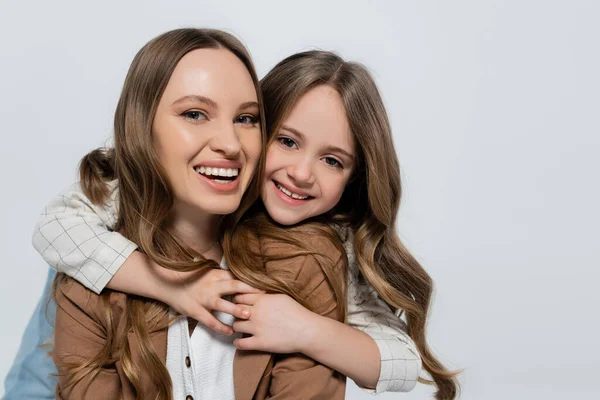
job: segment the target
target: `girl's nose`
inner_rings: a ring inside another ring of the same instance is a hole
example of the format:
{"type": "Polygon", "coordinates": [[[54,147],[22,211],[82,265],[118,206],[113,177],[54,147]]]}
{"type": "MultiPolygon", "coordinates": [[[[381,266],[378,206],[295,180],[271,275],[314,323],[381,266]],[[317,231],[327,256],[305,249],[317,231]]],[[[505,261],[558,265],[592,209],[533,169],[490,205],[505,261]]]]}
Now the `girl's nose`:
{"type": "Polygon", "coordinates": [[[302,160],[298,160],[298,162],[290,165],[287,170],[288,175],[297,186],[309,186],[314,183],[315,179],[312,162],[306,158],[302,160]]]}

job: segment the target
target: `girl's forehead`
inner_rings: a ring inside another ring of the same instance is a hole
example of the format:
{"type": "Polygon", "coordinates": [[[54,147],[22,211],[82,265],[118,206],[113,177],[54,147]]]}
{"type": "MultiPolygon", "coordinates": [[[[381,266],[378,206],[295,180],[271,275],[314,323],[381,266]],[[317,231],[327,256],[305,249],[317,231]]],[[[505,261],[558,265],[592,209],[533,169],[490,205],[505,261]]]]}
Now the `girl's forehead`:
{"type": "Polygon", "coordinates": [[[326,85],[321,85],[310,90],[301,97],[293,107],[288,117],[284,120],[282,129],[290,131],[305,140],[314,143],[330,144],[340,148],[349,153],[354,153],[354,143],[342,98],[336,90],[326,85]]]}

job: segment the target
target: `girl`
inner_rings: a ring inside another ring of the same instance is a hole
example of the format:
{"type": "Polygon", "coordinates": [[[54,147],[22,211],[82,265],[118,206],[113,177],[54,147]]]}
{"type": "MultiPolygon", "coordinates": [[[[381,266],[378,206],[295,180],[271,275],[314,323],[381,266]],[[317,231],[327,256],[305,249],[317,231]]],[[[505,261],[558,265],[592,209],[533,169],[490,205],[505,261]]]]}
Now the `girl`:
{"type": "MultiPolygon", "coordinates": [[[[334,222],[345,242],[350,264],[348,292],[348,322],[371,335],[310,313],[281,295],[241,295],[236,299],[250,307],[250,320],[235,322],[234,328],[253,335],[236,341],[239,348],[279,352],[301,352],[349,376],[363,386],[375,388],[377,392],[388,390],[410,390],[416,382],[422,358],[425,366],[439,388],[437,398],[455,398],[456,385],[452,377],[431,354],[426,345],[424,327],[431,294],[431,280],[400,243],[395,232],[395,221],[400,199],[399,170],[386,113],[374,83],[364,68],[326,52],[307,52],[292,56],[278,64],[261,82],[265,100],[269,146],[262,196],[265,209],[276,222],[286,225],[317,217],[334,222]],[[395,308],[406,311],[411,340],[404,332],[406,328],[379,296],[395,308]],[[336,332],[330,335],[314,335],[319,332],[336,332]],[[294,321],[300,321],[301,336],[294,321]],[[273,312],[274,307],[285,312],[273,312]]],[[[50,264],[61,270],[96,274],[97,280],[86,283],[99,291],[107,282],[110,287],[160,299],[186,315],[196,316],[203,323],[228,332],[228,328],[196,311],[198,303],[190,306],[192,294],[203,296],[202,292],[171,284],[169,293],[142,287],[162,287],[152,272],[157,268],[134,252],[120,256],[117,252],[104,263],[107,272],[97,273],[96,258],[80,255],[67,261],[59,248],[48,251],[48,244],[65,232],[57,223],[63,221],[75,224],[84,218],[109,241],[120,242],[122,250],[133,248],[118,233],[106,231],[106,226],[112,226],[115,205],[110,203],[105,209],[95,207],[75,189],[50,205],[40,223],[39,234],[34,235],[34,244],[50,264]],[[150,271],[148,282],[126,278],[131,265],[150,271]]],[[[223,246],[231,249],[232,260],[243,257],[245,249],[233,235],[225,231],[223,246]]],[[[228,311],[243,319],[245,307],[228,305],[228,311]]],[[[98,240],[92,247],[99,254],[110,249],[98,240]]],[[[85,238],[69,235],[73,248],[85,238]]],[[[250,283],[258,285],[242,273],[237,275],[250,283]]]]}
{"type": "MultiPolygon", "coordinates": [[[[136,56],[129,70],[115,115],[115,151],[94,151],[84,158],[80,169],[84,193],[99,203],[107,200],[106,180],[114,180],[120,206],[115,227],[124,236],[135,242],[147,256],[174,271],[190,270],[198,281],[217,280],[222,294],[258,292],[246,284],[232,279],[217,269],[224,254],[217,242],[220,228],[235,233],[246,224],[260,222],[259,218],[241,220],[240,216],[257,197],[261,169],[264,132],[263,113],[256,75],[247,52],[235,38],[220,31],[183,29],[165,33],[148,43],[136,56]],[[240,207],[240,214],[227,216],[240,207]]],[[[107,290],[99,296],[62,273],[56,278],[54,290],[57,307],[53,358],[58,368],[58,397],[78,399],[206,398],[239,399],[290,398],[290,391],[297,398],[341,399],[344,395],[344,380],[332,371],[299,354],[275,357],[267,353],[237,354],[232,342],[234,337],[214,334],[203,326],[190,324],[187,319],[170,314],[168,307],[160,302],[107,290]]],[[[250,260],[263,268],[251,270],[241,263],[231,264],[232,268],[264,283],[263,287],[289,294],[312,310],[327,317],[343,320],[344,314],[335,301],[343,295],[343,280],[335,278],[345,274],[345,259],[340,245],[336,248],[335,234],[314,224],[290,231],[286,243],[271,240],[283,231],[267,221],[264,229],[254,225],[248,235],[235,234],[256,257],[250,260]]],[[[224,322],[232,322],[232,316],[216,314],[224,322]]]]}

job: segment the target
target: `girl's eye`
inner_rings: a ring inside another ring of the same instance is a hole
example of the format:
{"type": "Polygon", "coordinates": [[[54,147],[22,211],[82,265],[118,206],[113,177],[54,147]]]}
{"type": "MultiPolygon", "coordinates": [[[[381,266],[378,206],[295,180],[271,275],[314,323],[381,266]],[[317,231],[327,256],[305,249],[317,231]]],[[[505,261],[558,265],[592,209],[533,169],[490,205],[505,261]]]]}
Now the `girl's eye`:
{"type": "Polygon", "coordinates": [[[292,148],[297,147],[297,146],[296,142],[292,139],[288,137],[281,137],[277,139],[282,145],[288,148],[292,148]]]}
{"type": "Polygon", "coordinates": [[[194,121],[199,121],[207,119],[207,117],[203,112],[195,110],[190,110],[192,111],[187,111],[181,114],[182,115],[187,118],[194,121]]]}
{"type": "Polygon", "coordinates": [[[235,123],[240,123],[246,125],[253,125],[258,123],[259,121],[258,117],[253,115],[241,115],[236,118],[235,123]]]}
{"type": "Polygon", "coordinates": [[[329,157],[325,157],[324,160],[325,163],[331,166],[338,168],[343,168],[342,164],[337,160],[335,158],[329,157]]]}

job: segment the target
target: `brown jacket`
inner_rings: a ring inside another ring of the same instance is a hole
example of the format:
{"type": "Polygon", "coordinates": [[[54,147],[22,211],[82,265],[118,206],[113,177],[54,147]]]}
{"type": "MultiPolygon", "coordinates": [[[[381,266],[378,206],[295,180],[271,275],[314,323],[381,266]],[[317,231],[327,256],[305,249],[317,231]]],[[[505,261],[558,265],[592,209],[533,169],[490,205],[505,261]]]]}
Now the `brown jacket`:
{"type": "MultiPolygon", "coordinates": [[[[57,399],[98,400],[135,400],[134,389],[126,377],[120,360],[104,368],[96,375],[88,374],[74,386],[64,387],[71,377],[60,374],[66,372],[65,363],[86,361],[97,355],[105,342],[106,323],[103,315],[105,307],[101,298],[74,280],[68,279],[58,287],[56,293],[57,309],[53,358],[59,370],[59,374],[57,399]]],[[[345,378],[329,368],[301,354],[276,354],[238,350],[235,355],[233,369],[235,400],[290,399],[321,399],[326,400],[345,399],[345,378]]],[[[266,262],[267,274],[284,280],[298,290],[317,313],[337,320],[340,311],[337,307],[332,289],[319,265],[313,256],[299,256],[291,259],[266,262]]],[[[337,273],[344,273],[346,258],[329,240],[314,237],[305,239],[319,244],[320,254],[329,255],[336,262],[337,273]]],[[[111,291],[109,303],[112,310],[115,331],[125,322],[126,294],[111,291]]],[[[159,357],[166,363],[167,339],[167,328],[150,333],[150,339],[159,357]]],[[[157,392],[152,376],[142,376],[142,384],[146,398],[155,399],[157,392]]],[[[127,337],[134,364],[139,358],[135,334],[128,332],[127,337]]],[[[278,254],[294,250],[289,245],[272,243],[265,246],[278,254]]]]}

